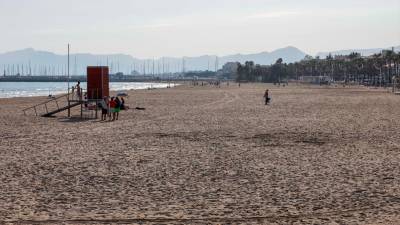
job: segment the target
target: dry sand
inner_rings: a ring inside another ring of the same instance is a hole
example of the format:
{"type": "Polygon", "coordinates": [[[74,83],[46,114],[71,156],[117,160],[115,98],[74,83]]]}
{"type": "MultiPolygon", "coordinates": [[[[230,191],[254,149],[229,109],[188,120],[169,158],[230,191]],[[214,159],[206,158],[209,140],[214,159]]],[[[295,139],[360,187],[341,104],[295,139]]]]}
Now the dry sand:
{"type": "Polygon", "coordinates": [[[339,88],[309,87],[292,85],[280,88],[269,85],[245,84],[240,88],[233,84],[221,88],[180,86],[172,89],[148,90],[130,92],[129,106],[147,107],[145,111],[125,111],[118,122],[80,121],[59,115],[55,118],[43,118],[22,115],[21,108],[40,102],[45,98],[0,99],[0,223],[32,224],[270,224],[400,224],[400,96],[390,95],[387,91],[362,88],[339,88]],[[269,87],[273,100],[270,106],[263,105],[263,91],[269,87]]]}

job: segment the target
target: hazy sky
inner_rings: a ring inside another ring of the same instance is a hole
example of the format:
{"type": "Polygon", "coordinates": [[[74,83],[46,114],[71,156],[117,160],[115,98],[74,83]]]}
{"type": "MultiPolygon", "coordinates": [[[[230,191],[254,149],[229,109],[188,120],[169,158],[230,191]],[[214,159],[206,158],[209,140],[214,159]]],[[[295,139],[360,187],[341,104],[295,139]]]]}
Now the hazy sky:
{"type": "Polygon", "coordinates": [[[0,52],[10,51],[29,47],[61,53],[66,53],[66,43],[71,43],[73,52],[108,53],[124,53],[139,57],[182,56],[191,56],[207,54],[225,55],[235,53],[251,53],[271,50],[292,45],[312,55],[320,51],[328,51],[353,48],[387,47],[400,44],[400,0],[194,0],[0,0],[0,52]]]}

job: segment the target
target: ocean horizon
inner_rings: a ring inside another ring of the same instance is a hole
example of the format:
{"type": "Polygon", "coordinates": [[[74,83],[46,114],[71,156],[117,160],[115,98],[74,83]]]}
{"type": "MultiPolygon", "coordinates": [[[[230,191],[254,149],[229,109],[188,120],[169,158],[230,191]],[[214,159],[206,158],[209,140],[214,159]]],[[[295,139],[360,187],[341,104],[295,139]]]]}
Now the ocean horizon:
{"type": "MultiPolygon", "coordinates": [[[[66,93],[68,88],[68,82],[0,82],[0,98],[28,97],[33,97],[55,95],[66,93]]],[[[138,82],[110,82],[110,91],[118,91],[139,90],[151,88],[166,88],[170,85],[167,83],[160,83],[138,82]]],[[[84,82],[81,82],[81,87],[86,89],[88,83],[84,82]]],[[[73,82],[70,82],[70,87],[71,87],[77,84],[73,82]]],[[[174,87],[177,84],[171,83],[174,87]]]]}

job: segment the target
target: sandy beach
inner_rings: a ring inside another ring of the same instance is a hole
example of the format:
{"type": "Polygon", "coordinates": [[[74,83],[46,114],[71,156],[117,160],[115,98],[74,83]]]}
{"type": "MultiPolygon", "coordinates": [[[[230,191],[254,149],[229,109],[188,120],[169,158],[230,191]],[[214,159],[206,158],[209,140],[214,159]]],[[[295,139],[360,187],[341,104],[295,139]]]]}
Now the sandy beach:
{"type": "Polygon", "coordinates": [[[127,105],[145,107],[144,111],[131,110],[122,112],[117,122],[102,122],[94,120],[67,119],[63,113],[53,118],[43,118],[23,114],[22,109],[47,99],[43,97],[0,99],[0,224],[341,224],[400,224],[400,96],[393,95],[386,90],[361,87],[330,87],[289,85],[284,87],[262,84],[244,84],[239,87],[231,83],[220,88],[183,85],[169,89],[130,91],[127,105]],[[263,105],[263,93],[266,88],[270,89],[272,104],[268,106],[263,105]]]}

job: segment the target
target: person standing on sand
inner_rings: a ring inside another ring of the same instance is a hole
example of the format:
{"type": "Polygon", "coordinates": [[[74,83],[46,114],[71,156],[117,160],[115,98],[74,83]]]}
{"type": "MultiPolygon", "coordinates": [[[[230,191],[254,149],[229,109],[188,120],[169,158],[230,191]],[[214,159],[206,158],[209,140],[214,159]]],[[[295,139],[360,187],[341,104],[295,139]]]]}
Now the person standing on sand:
{"type": "Polygon", "coordinates": [[[110,120],[114,121],[116,116],[116,110],[115,112],[116,104],[117,104],[114,98],[115,97],[112,97],[109,103],[110,110],[112,114],[112,119],[110,116],[110,120]]]}
{"type": "Polygon", "coordinates": [[[121,102],[119,98],[117,96],[115,99],[116,105],[115,110],[116,116],[116,120],[120,119],[119,118],[119,113],[121,109],[121,102]]]}
{"type": "Polygon", "coordinates": [[[125,100],[122,96],[121,98],[121,108],[119,109],[124,110],[128,110],[129,108],[129,107],[125,105],[125,100]]]}
{"type": "Polygon", "coordinates": [[[265,106],[266,104],[267,106],[270,101],[269,92],[268,88],[265,92],[264,96],[265,100],[265,106]]]}
{"type": "Polygon", "coordinates": [[[78,99],[79,100],[81,100],[81,94],[80,81],[78,81],[76,86],[75,86],[78,99]]]}
{"type": "Polygon", "coordinates": [[[107,120],[108,112],[109,111],[108,108],[108,97],[105,96],[101,102],[100,101],[102,112],[102,116],[101,121],[103,121],[107,120]]]}

